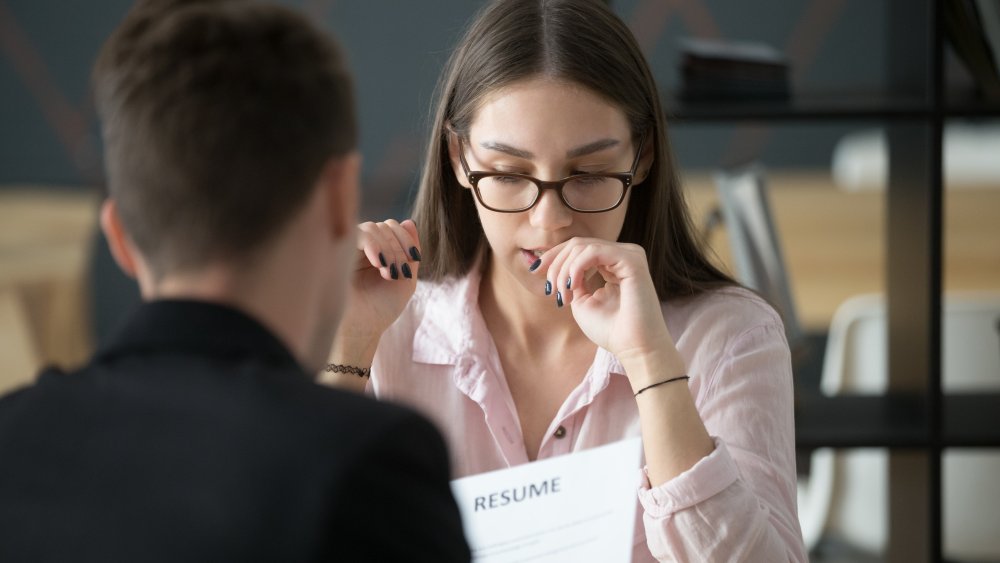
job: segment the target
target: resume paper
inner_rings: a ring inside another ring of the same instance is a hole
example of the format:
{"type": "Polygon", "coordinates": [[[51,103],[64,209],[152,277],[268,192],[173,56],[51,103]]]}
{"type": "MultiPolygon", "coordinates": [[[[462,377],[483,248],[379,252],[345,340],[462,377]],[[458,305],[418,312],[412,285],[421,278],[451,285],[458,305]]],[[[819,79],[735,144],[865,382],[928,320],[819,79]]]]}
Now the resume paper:
{"type": "Polygon", "coordinates": [[[599,561],[603,563],[628,563],[631,559],[640,471],[641,439],[634,438],[571,454],[454,480],[452,488],[462,515],[464,529],[476,563],[563,562],[599,561]]]}

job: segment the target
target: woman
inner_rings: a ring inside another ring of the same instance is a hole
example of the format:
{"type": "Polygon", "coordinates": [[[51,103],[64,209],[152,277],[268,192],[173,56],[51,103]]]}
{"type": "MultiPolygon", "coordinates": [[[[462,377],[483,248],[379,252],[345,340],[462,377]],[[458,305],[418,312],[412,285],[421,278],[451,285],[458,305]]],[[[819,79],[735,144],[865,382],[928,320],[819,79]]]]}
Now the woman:
{"type": "Polygon", "coordinates": [[[631,33],[604,4],[595,0],[498,0],[482,9],[450,59],[439,87],[439,100],[414,215],[416,221],[369,223],[360,226],[358,268],[352,306],[334,347],[331,381],[363,389],[371,366],[369,391],[380,397],[410,403],[434,419],[450,441],[456,478],[585,449],[637,435],[643,436],[645,481],[640,491],[634,560],[763,561],[807,560],[797,522],[790,359],[781,321],[773,309],[712,266],[698,249],[679,186],[654,81],[631,33]]]}

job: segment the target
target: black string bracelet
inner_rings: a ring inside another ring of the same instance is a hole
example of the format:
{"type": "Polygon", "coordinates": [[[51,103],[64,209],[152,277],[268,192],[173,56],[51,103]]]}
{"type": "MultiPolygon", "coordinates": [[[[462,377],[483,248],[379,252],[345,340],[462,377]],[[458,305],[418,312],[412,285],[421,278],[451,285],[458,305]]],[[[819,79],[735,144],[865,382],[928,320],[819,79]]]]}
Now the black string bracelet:
{"type": "Polygon", "coordinates": [[[370,374],[370,368],[361,368],[353,366],[342,365],[330,363],[326,365],[325,370],[326,372],[347,373],[353,374],[363,378],[370,374]]]}
{"type": "Polygon", "coordinates": [[[647,390],[655,387],[676,381],[682,380],[686,380],[690,379],[688,375],[682,375],[651,384],[647,386],[642,388],[634,394],[635,397],[647,390]]]}

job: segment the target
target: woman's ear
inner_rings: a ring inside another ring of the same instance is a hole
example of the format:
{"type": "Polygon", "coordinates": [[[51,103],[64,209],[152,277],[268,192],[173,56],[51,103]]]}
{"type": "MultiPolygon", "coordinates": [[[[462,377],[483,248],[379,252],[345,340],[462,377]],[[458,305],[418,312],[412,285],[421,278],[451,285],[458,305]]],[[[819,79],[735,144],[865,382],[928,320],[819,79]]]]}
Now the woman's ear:
{"type": "Polygon", "coordinates": [[[459,135],[449,126],[445,126],[445,142],[447,143],[449,162],[450,162],[452,171],[457,181],[461,186],[471,189],[471,184],[470,184],[462,166],[460,152],[464,145],[461,141],[459,135]]]}
{"type": "Polygon", "coordinates": [[[645,181],[648,177],[651,169],[654,163],[655,157],[656,134],[653,132],[648,134],[643,143],[639,160],[636,169],[635,177],[633,181],[633,185],[638,185],[645,181]]]}

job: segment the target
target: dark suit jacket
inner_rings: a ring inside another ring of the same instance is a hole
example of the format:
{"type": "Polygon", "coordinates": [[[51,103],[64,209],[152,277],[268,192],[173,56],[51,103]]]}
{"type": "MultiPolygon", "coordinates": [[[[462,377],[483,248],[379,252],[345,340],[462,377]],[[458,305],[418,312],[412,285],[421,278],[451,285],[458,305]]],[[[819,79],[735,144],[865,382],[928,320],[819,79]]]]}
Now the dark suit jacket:
{"type": "Polygon", "coordinates": [[[409,410],[315,384],[280,342],[260,324],[232,308],[190,301],[161,301],[143,305],[116,341],[79,372],[65,374],[52,370],[42,373],[35,384],[0,399],[0,561],[130,561],[467,561],[470,557],[450,487],[445,443],[429,422],[409,410]]]}

